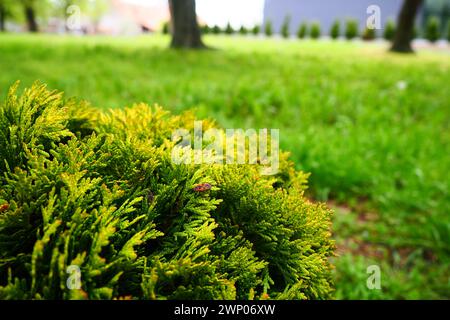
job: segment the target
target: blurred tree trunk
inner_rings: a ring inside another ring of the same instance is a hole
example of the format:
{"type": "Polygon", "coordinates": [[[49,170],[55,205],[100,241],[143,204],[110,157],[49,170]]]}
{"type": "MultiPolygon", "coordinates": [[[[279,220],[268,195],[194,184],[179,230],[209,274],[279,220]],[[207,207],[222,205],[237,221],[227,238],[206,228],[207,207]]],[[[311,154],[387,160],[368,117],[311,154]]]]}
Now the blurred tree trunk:
{"type": "Polygon", "coordinates": [[[0,0],[0,32],[3,31],[5,31],[5,24],[6,10],[3,3],[0,0]]]}
{"type": "Polygon", "coordinates": [[[396,30],[392,47],[390,51],[407,53],[413,52],[411,45],[411,41],[413,37],[413,33],[415,18],[424,0],[404,0],[400,13],[399,13],[396,30]]]}
{"type": "Polygon", "coordinates": [[[24,4],[25,17],[27,22],[28,31],[31,32],[38,32],[38,25],[36,19],[36,13],[32,1],[26,1],[24,4]]]}
{"type": "Polygon", "coordinates": [[[205,47],[201,39],[201,35],[197,20],[195,5],[195,0],[169,0],[172,28],[172,37],[171,48],[203,48],[205,47]]]}

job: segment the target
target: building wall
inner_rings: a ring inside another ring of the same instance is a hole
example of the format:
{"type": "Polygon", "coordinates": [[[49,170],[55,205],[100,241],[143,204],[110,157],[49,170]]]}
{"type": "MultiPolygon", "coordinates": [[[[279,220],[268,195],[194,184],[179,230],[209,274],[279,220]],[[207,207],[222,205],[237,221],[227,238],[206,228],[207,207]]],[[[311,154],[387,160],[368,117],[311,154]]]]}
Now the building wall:
{"type": "Polygon", "coordinates": [[[361,29],[365,28],[368,15],[367,8],[371,5],[378,5],[381,10],[381,24],[383,28],[388,19],[396,19],[397,15],[400,10],[401,6],[403,0],[266,0],[264,8],[264,24],[269,20],[273,23],[274,31],[279,32],[282,24],[286,16],[290,15],[290,28],[291,34],[295,33],[300,23],[316,21],[320,23],[323,34],[329,34],[332,23],[337,19],[344,21],[349,18],[358,20],[360,24],[361,29]]]}

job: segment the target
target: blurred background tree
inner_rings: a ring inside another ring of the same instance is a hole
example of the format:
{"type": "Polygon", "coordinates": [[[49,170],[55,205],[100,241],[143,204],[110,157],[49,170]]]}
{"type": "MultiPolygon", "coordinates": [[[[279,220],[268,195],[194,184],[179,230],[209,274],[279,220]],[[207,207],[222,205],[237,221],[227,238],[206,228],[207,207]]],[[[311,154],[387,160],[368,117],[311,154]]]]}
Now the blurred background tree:
{"type": "Polygon", "coordinates": [[[38,32],[39,30],[37,22],[37,13],[36,13],[38,5],[42,5],[43,1],[39,3],[35,0],[21,0],[23,7],[24,12],[25,14],[25,18],[27,22],[28,31],[33,32],[38,32]]]}
{"type": "Polygon", "coordinates": [[[340,21],[338,20],[336,20],[333,24],[330,31],[330,35],[332,39],[337,39],[340,35],[340,21]]]}
{"type": "Polygon", "coordinates": [[[265,27],[264,31],[265,35],[269,37],[272,36],[273,32],[272,22],[271,21],[267,21],[266,25],[265,23],[265,27]]]}
{"type": "Polygon", "coordinates": [[[4,4],[4,0],[0,0],[0,31],[4,31],[5,29],[6,9],[6,8],[4,4]]]}
{"type": "Polygon", "coordinates": [[[431,42],[436,42],[440,37],[440,21],[437,17],[431,16],[427,20],[426,24],[425,35],[426,39],[430,41],[431,42]]]}
{"type": "Polygon", "coordinates": [[[370,41],[370,40],[374,40],[376,37],[376,30],[374,28],[370,28],[366,27],[363,32],[362,36],[363,40],[370,41]]]}
{"type": "Polygon", "coordinates": [[[408,53],[413,52],[411,44],[411,40],[413,39],[413,31],[414,27],[415,19],[420,7],[423,3],[423,0],[404,0],[401,10],[399,14],[396,29],[392,46],[391,51],[404,53],[408,53]]]}
{"type": "Polygon", "coordinates": [[[356,38],[358,35],[358,23],[356,20],[352,19],[348,19],[346,22],[346,26],[345,35],[346,39],[350,40],[356,38]]]}
{"type": "Polygon", "coordinates": [[[218,35],[216,34],[220,34],[221,32],[221,30],[219,26],[218,25],[214,25],[212,28],[212,33],[218,35]]]}
{"type": "Polygon", "coordinates": [[[431,17],[436,17],[439,21],[440,28],[439,30],[441,34],[445,32],[446,22],[450,20],[450,0],[426,0],[423,7],[422,14],[422,25],[425,29],[427,23],[431,17]]]}
{"type": "Polygon", "coordinates": [[[290,19],[291,19],[289,15],[288,14],[285,18],[281,27],[281,33],[284,38],[288,38],[290,35],[290,19]]]}
{"type": "Polygon", "coordinates": [[[195,0],[169,0],[172,28],[172,36],[171,47],[174,48],[197,48],[195,49],[206,48],[202,41],[200,29],[197,20],[195,0]]]}
{"type": "Polygon", "coordinates": [[[395,33],[395,27],[396,29],[395,22],[391,19],[387,21],[385,26],[383,36],[385,40],[392,41],[394,37],[395,33]]]}
{"type": "Polygon", "coordinates": [[[168,22],[164,22],[163,25],[162,29],[162,33],[166,35],[170,33],[170,23],[168,22]]]}
{"type": "Polygon", "coordinates": [[[19,25],[25,24],[27,32],[37,32],[44,30],[50,17],[67,19],[70,16],[69,7],[75,5],[79,7],[80,11],[92,21],[96,24],[102,15],[107,11],[110,5],[109,0],[98,0],[94,1],[86,0],[0,0],[0,31],[6,31],[6,22],[12,22],[19,25]]]}
{"type": "Polygon", "coordinates": [[[6,23],[9,21],[20,21],[20,22],[24,21],[23,17],[22,2],[17,0],[0,0],[0,31],[6,31],[6,23]]]}
{"type": "Polygon", "coordinates": [[[234,30],[230,23],[228,22],[225,29],[225,34],[230,35],[234,33],[234,30]]]}
{"type": "Polygon", "coordinates": [[[253,35],[258,35],[260,32],[260,27],[259,25],[255,25],[252,30],[253,35]]]}
{"type": "Polygon", "coordinates": [[[202,34],[209,34],[211,33],[211,29],[209,25],[207,24],[206,24],[202,26],[201,29],[202,34]]]}
{"type": "Polygon", "coordinates": [[[297,37],[300,39],[301,39],[305,38],[308,31],[308,27],[306,23],[304,22],[302,23],[301,23],[298,29],[297,33],[297,37]]]}
{"type": "Polygon", "coordinates": [[[447,41],[449,41],[450,43],[450,18],[447,23],[447,41]]]}
{"type": "Polygon", "coordinates": [[[313,22],[311,25],[310,33],[310,37],[313,39],[318,39],[320,37],[321,33],[320,23],[318,22],[313,22]]]}

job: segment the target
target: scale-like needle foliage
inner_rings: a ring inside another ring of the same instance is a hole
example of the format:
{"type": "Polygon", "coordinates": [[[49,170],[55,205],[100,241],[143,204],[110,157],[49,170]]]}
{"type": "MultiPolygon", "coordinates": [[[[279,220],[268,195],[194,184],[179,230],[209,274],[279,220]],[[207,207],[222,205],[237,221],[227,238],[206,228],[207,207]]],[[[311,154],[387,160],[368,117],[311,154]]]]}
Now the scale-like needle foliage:
{"type": "MultiPolygon", "coordinates": [[[[62,94],[48,91],[44,85],[36,84],[18,97],[14,85],[0,109],[0,299],[108,299],[121,298],[144,299],[330,299],[332,292],[329,258],[333,253],[334,245],[330,237],[330,211],[320,204],[313,204],[303,197],[307,175],[295,171],[285,155],[281,156],[280,173],[275,176],[261,176],[257,165],[179,165],[171,162],[172,132],[179,128],[193,129],[194,115],[172,116],[160,108],[140,104],[131,108],[103,113],[73,100],[64,100],[62,94]],[[207,182],[212,188],[201,192],[195,191],[194,186],[207,182]]],[[[211,122],[204,122],[204,130],[215,125],[211,122]]]]}

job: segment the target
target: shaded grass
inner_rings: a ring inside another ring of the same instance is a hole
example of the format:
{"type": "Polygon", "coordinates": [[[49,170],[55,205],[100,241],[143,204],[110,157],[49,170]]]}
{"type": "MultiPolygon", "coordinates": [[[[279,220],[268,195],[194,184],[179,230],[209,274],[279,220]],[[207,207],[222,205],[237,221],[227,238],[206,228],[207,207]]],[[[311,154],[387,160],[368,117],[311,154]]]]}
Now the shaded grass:
{"type": "Polygon", "coordinates": [[[83,97],[100,108],[121,107],[140,101],[159,104],[177,113],[194,107],[198,116],[215,118],[224,127],[281,128],[281,147],[292,152],[292,158],[300,169],[311,173],[310,193],[315,199],[347,204],[353,212],[374,211],[379,218],[374,221],[366,221],[361,225],[346,222],[348,218],[338,213],[335,219],[335,233],[339,244],[348,239],[362,239],[365,243],[381,245],[390,253],[406,247],[408,263],[398,267],[387,254],[374,258],[362,252],[345,253],[343,258],[336,261],[338,294],[339,298],[439,298],[450,297],[448,277],[450,228],[448,214],[450,210],[450,135],[449,130],[450,108],[448,85],[450,81],[450,56],[446,53],[423,52],[409,57],[386,53],[384,45],[347,42],[267,40],[236,37],[207,37],[206,42],[218,49],[197,52],[166,50],[169,39],[160,36],[120,38],[78,38],[47,36],[0,35],[0,85],[2,98],[11,83],[19,78],[26,87],[38,79],[73,96],[83,97]],[[376,261],[388,275],[386,284],[398,288],[375,294],[369,291],[359,279],[367,277],[362,267],[376,261]],[[412,281],[407,274],[418,274],[412,281]],[[433,260],[424,252],[432,252],[433,260]]]}

